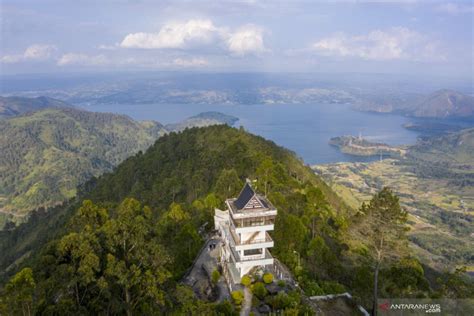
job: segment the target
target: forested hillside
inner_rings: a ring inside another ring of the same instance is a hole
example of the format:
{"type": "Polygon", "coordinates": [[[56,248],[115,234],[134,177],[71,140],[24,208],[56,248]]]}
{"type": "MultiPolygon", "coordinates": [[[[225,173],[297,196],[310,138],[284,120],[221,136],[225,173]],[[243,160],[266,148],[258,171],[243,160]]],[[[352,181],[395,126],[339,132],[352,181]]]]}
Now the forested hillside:
{"type": "Polygon", "coordinates": [[[19,217],[38,207],[49,207],[75,196],[77,186],[93,176],[97,176],[111,169],[132,154],[147,148],[160,136],[165,132],[161,124],[154,122],[137,122],[126,116],[106,113],[96,113],[70,108],[48,109],[0,121],[0,211],[19,217]]]}
{"type": "Polygon", "coordinates": [[[413,146],[409,148],[407,157],[409,163],[414,164],[414,170],[418,175],[428,178],[442,178],[450,180],[452,184],[455,184],[462,187],[474,186],[474,127],[456,132],[448,133],[445,135],[420,140],[413,146]]]}
{"type": "MultiPolygon", "coordinates": [[[[246,178],[257,180],[256,188],[261,191],[266,187],[268,197],[279,210],[275,225],[273,254],[291,269],[307,295],[350,291],[364,306],[370,306],[373,275],[373,249],[369,239],[359,238],[372,231],[379,208],[401,213],[397,198],[387,190],[374,198],[374,202],[357,212],[348,208],[310,168],[306,166],[292,153],[262,138],[228,126],[214,126],[205,128],[195,128],[163,136],[145,153],[139,153],[123,162],[113,172],[91,180],[82,189],[76,203],[59,207],[52,213],[34,215],[31,221],[10,232],[5,232],[0,240],[1,264],[4,279],[24,267],[6,286],[1,303],[4,308],[25,304],[37,313],[70,314],[78,313],[195,314],[211,315],[219,312],[232,316],[233,306],[197,301],[188,288],[176,283],[190,265],[203,243],[200,228],[212,229],[213,208],[223,206],[224,199],[237,194],[246,178]],[[26,299],[18,298],[12,289],[26,293],[26,299]]],[[[399,261],[380,264],[380,295],[411,297],[433,295],[421,265],[414,258],[400,250],[399,261]]],[[[288,299],[287,308],[296,313],[304,311],[299,293],[288,299]]],[[[395,227],[403,240],[403,220],[395,226],[379,226],[389,231],[395,227]]],[[[436,295],[449,295],[449,287],[436,295]]]]}
{"type": "Polygon", "coordinates": [[[24,113],[36,111],[47,108],[61,108],[72,107],[72,106],[62,101],[55,99],[47,97],[42,96],[34,98],[20,97],[4,97],[0,96],[0,118],[6,118],[16,116],[24,113]]]}
{"type": "MultiPolygon", "coordinates": [[[[92,177],[110,171],[126,158],[140,151],[146,150],[157,138],[168,132],[197,126],[201,127],[218,124],[234,124],[238,118],[215,112],[202,113],[175,124],[169,124],[165,127],[156,121],[136,121],[127,116],[108,113],[96,113],[68,107],[50,108],[29,113],[0,121],[0,230],[11,221],[19,223],[33,210],[40,208],[49,208],[75,196],[76,187],[92,177]]],[[[37,99],[19,98],[23,102],[38,103],[37,99]]]]}

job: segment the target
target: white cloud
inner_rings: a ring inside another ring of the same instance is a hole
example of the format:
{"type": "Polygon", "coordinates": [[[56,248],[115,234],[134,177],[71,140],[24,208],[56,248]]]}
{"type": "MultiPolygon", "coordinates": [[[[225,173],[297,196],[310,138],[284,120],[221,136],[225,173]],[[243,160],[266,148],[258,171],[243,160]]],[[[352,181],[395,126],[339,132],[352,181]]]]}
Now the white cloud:
{"type": "Polygon", "coordinates": [[[183,23],[170,23],[163,26],[158,33],[144,33],[144,32],[128,34],[123,40],[120,45],[121,47],[130,48],[158,49],[165,48],[186,48],[195,44],[207,44],[215,40],[218,35],[219,37],[220,30],[213,25],[212,21],[203,19],[193,19],[183,23]]]}
{"type": "Polygon", "coordinates": [[[349,36],[344,33],[337,33],[332,36],[324,38],[312,44],[311,50],[319,54],[329,56],[356,57],[368,60],[395,60],[399,59],[410,60],[430,60],[430,61],[443,59],[443,55],[437,50],[437,43],[430,41],[422,35],[405,27],[394,27],[387,30],[375,30],[363,35],[353,36],[349,36]]]}
{"type": "Polygon", "coordinates": [[[25,59],[39,60],[48,59],[56,49],[56,47],[51,45],[42,45],[36,44],[28,47],[25,51],[23,55],[25,59]]]}
{"type": "Polygon", "coordinates": [[[96,66],[105,65],[109,63],[109,61],[106,56],[102,55],[92,55],[73,53],[68,53],[61,56],[57,62],[57,66],[77,65],[92,66],[96,66]]]}
{"type": "Polygon", "coordinates": [[[4,55],[6,56],[2,56],[0,60],[1,60],[2,63],[8,64],[12,64],[17,63],[23,60],[23,55],[4,55]]]}
{"type": "Polygon", "coordinates": [[[258,54],[267,51],[264,44],[263,37],[263,29],[257,26],[252,25],[248,25],[238,29],[235,33],[231,34],[227,41],[229,51],[233,54],[240,56],[248,54],[258,54]]]}
{"type": "Polygon", "coordinates": [[[264,33],[262,28],[254,25],[248,25],[241,27],[234,31],[229,30],[229,28],[214,25],[212,21],[208,19],[192,19],[185,22],[175,22],[166,24],[156,33],[144,33],[146,32],[133,33],[126,35],[120,44],[120,47],[127,48],[156,49],[179,49],[202,48],[207,47],[225,49],[233,55],[257,54],[268,51],[265,47],[264,42],[264,33]]]}
{"type": "Polygon", "coordinates": [[[172,64],[179,67],[201,67],[206,66],[209,64],[208,61],[202,58],[193,58],[187,59],[181,58],[177,58],[173,60],[172,64]]]}
{"type": "Polygon", "coordinates": [[[474,6],[472,5],[467,5],[456,3],[443,3],[445,4],[441,4],[436,7],[435,8],[436,11],[453,15],[456,15],[466,13],[473,13],[474,11],[474,6]]]}
{"type": "Polygon", "coordinates": [[[38,44],[33,44],[25,49],[25,50],[22,54],[8,55],[2,56],[0,60],[4,63],[18,63],[24,61],[40,61],[49,59],[57,49],[54,45],[38,44]]]}
{"type": "Polygon", "coordinates": [[[116,50],[119,46],[119,44],[114,44],[116,45],[99,45],[97,48],[100,50],[116,50]]]}

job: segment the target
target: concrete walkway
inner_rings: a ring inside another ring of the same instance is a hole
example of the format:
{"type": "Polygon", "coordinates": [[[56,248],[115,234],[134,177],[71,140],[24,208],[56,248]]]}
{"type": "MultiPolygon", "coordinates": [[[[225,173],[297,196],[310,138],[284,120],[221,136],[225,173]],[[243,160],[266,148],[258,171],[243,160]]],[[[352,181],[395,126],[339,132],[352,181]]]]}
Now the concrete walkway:
{"type": "Polygon", "coordinates": [[[242,307],[240,312],[240,316],[248,316],[250,313],[251,308],[252,304],[252,294],[248,288],[249,287],[244,287],[244,300],[242,304],[242,307]]]}
{"type": "MultiPolygon", "coordinates": [[[[215,260],[211,255],[209,249],[209,245],[212,243],[216,243],[219,241],[216,239],[208,239],[204,244],[188,274],[184,277],[183,283],[187,284],[192,286],[197,280],[201,278],[206,277],[203,270],[203,264],[206,263],[211,262],[215,260]]],[[[217,266],[217,261],[216,264],[217,266]]]]}
{"type": "Polygon", "coordinates": [[[217,284],[219,295],[217,301],[217,302],[230,301],[230,294],[227,285],[223,276],[222,275],[217,284]]]}
{"type": "MultiPolygon", "coordinates": [[[[218,264],[217,259],[219,255],[220,239],[218,238],[209,238],[205,243],[189,272],[182,281],[183,283],[188,285],[194,288],[195,284],[200,280],[204,279],[209,280],[210,278],[210,274],[216,269],[218,264]],[[209,247],[212,244],[218,246],[211,250],[209,247]]],[[[221,302],[230,299],[230,294],[224,279],[222,276],[217,284],[219,294],[218,295],[217,302],[221,302]]]]}

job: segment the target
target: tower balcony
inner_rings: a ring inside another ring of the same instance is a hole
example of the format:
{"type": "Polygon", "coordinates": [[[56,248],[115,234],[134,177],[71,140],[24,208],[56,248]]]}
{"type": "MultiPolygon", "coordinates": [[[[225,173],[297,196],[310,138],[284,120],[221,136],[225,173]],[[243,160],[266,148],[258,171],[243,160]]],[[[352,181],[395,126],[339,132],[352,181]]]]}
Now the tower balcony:
{"type": "MultiPolygon", "coordinates": [[[[231,230],[231,235],[234,242],[235,247],[237,251],[244,250],[246,250],[258,248],[269,248],[274,247],[274,242],[270,235],[266,232],[265,233],[264,238],[259,237],[254,237],[250,236],[247,240],[243,240],[236,234],[232,231],[231,230]]],[[[254,233],[258,233],[260,231],[258,231],[254,233]]],[[[253,235],[257,236],[258,234],[253,235]]]]}
{"type": "Polygon", "coordinates": [[[238,268],[242,268],[252,266],[261,266],[272,265],[274,260],[272,256],[269,251],[265,249],[263,254],[256,255],[250,256],[240,256],[238,252],[237,252],[233,249],[231,249],[231,255],[236,267],[238,268]]]}
{"type": "Polygon", "coordinates": [[[236,233],[244,233],[260,231],[269,231],[274,230],[275,215],[267,216],[263,216],[241,217],[242,218],[237,217],[232,213],[230,217],[231,219],[232,225],[236,233]]]}

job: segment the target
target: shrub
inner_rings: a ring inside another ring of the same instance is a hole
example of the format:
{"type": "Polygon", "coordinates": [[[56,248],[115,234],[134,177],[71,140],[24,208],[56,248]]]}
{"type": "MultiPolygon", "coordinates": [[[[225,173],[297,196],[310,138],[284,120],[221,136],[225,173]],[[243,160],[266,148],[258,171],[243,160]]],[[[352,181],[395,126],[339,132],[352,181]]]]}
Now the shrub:
{"type": "Polygon", "coordinates": [[[307,281],[304,285],[304,291],[306,295],[311,296],[318,296],[326,294],[316,281],[307,281]]]}
{"type": "Polygon", "coordinates": [[[230,302],[227,300],[217,304],[215,307],[215,313],[218,315],[233,315],[235,314],[234,309],[230,302]]]}
{"type": "Polygon", "coordinates": [[[252,307],[258,307],[260,305],[261,301],[254,295],[252,297],[252,307]]]}
{"type": "Polygon", "coordinates": [[[272,307],[275,309],[283,309],[289,306],[292,302],[291,298],[286,294],[282,292],[280,292],[274,297],[273,298],[272,307]]]}
{"type": "Polygon", "coordinates": [[[241,279],[241,284],[245,286],[246,287],[250,286],[251,282],[251,278],[247,275],[244,275],[241,279]]]}
{"type": "Polygon", "coordinates": [[[283,280],[279,280],[277,283],[278,286],[282,288],[286,287],[286,282],[283,280]]]}
{"type": "Polygon", "coordinates": [[[262,299],[266,296],[267,292],[267,291],[264,284],[261,282],[256,282],[252,287],[252,293],[260,299],[262,299]]]}
{"type": "Polygon", "coordinates": [[[216,285],[218,282],[221,276],[221,275],[217,269],[213,271],[211,276],[211,280],[214,285],[216,285]]]}
{"type": "Polygon", "coordinates": [[[244,299],[244,295],[242,291],[233,291],[231,294],[232,299],[235,305],[240,306],[242,303],[244,299]]]}
{"type": "Polygon", "coordinates": [[[270,273],[266,273],[263,275],[263,279],[264,283],[268,284],[272,283],[274,278],[272,274],[270,273]]]}
{"type": "Polygon", "coordinates": [[[346,291],[345,287],[341,284],[337,282],[329,281],[327,281],[322,283],[322,287],[323,291],[327,294],[340,294],[346,292],[346,291]]]}

